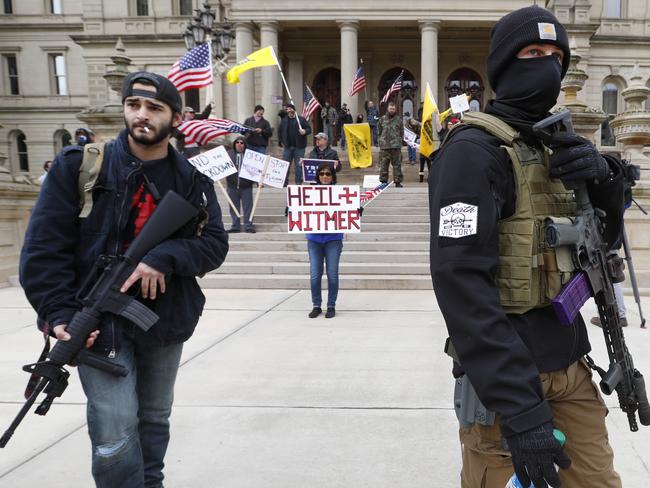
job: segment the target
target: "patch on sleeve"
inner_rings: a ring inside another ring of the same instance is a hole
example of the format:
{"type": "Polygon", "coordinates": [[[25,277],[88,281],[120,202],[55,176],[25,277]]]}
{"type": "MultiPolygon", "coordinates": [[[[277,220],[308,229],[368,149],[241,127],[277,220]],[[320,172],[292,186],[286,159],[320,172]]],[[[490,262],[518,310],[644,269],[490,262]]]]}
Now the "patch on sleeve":
{"type": "Polygon", "coordinates": [[[440,208],[439,230],[439,237],[455,239],[472,236],[477,234],[478,224],[478,214],[479,206],[461,201],[458,201],[440,208]]]}
{"type": "Polygon", "coordinates": [[[552,40],[557,41],[557,36],[556,32],[555,25],[551,23],[543,23],[539,22],[538,25],[539,34],[540,40],[552,40]]]}

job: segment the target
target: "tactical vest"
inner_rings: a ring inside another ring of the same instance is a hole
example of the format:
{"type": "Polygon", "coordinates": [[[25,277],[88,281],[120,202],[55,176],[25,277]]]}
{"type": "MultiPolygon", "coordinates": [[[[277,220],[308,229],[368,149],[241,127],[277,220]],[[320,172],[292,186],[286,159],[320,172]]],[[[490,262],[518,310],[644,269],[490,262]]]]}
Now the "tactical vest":
{"type": "Polygon", "coordinates": [[[570,249],[566,247],[550,248],[545,245],[544,238],[545,226],[548,221],[570,223],[577,210],[572,192],[567,191],[559,180],[553,180],[549,177],[548,160],[548,150],[529,146],[522,140],[518,132],[499,118],[480,112],[464,113],[462,125],[477,126],[499,139],[511,159],[516,188],[516,210],[512,216],[499,221],[499,266],[496,278],[501,304],[506,313],[522,314],[532,309],[548,305],[572,276],[575,269],[570,249]]]}

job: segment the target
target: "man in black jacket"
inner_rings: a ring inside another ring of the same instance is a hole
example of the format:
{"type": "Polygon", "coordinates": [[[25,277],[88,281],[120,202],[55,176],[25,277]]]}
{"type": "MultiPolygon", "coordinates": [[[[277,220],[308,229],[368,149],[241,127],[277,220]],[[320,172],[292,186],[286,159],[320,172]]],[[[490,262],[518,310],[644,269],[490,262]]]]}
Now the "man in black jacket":
{"type": "Polygon", "coordinates": [[[269,140],[272,134],[272,129],[269,122],[263,117],[264,113],[264,107],[260,105],[256,105],[253,116],[250,117],[245,120],[244,125],[255,128],[254,132],[249,132],[246,136],[246,145],[248,149],[259,153],[266,154],[269,140]]]}
{"type": "MultiPolygon", "coordinates": [[[[619,160],[600,155],[592,143],[574,134],[555,132],[547,149],[532,131],[533,124],[547,117],[560,91],[560,83],[569,66],[570,49],[566,30],[549,11],[535,6],[518,10],[502,18],[492,30],[487,72],[497,98],[488,103],[485,113],[467,113],[434,157],[428,182],[431,219],[431,271],[435,293],[450,334],[455,377],[462,383],[469,380],[482,404],[497,415],[494,422],[486,415],[463,419],[459,433],[463,450],[462,487],[503,488],[514,471],[522,486],[559,487],[621,488],[621,481],[613,466],[613,454],[608,442],[605,416],[607,411],[583,358],[590,350],[586,327],[579,313],[571,326],[561,325],[549,303],[574,270],[566,250],[547,250],[537,238],[547,215],[570,218],[576,210],[572,193],[567,190],[575,180],[587,182],[593,205],[608,212],[607,242],[611,244],[622,222],[622,176],[619,160]],[[553,436],[554,427],[567,435],[564,449],[553,436]]],[[[460,404],[469,398],[461,395],[460,404]]]]}
{"type": "Polygon", "coordinates": [[[125,78],[122,89],[126,129],[105,146],[100,173],[88,197],[93,201],[91,212],[81,219],[78,185],[83,148],[75,146],[66,147],[56,158],[41,191],[30,221],[20,259],[20,279],[27,297],[50,334],[63,341],[71,339],[65,328],[82,306],[75,295],[100,255],[121,255],[154,211],[160,197],[172,189],[196,206],[205,209],[203,222],[196,222],[150,250],[123,285],[120,291],[131,293],[159,316],[159,321],[145,332],[126,319],[109,314],[102,317],[100,328],[88,337],[87,346],[128,369],[128,377],[117,378],[87,366],[79,366],[79,374],[87,400],[87,422],[92,445],[92,471],[97,487],[162,487],[164,458],[169,440],[169,426],[174,384],[184,343],[193,333],[206,301],[195,278],[220,266],[228,252],[228,241],[212,182],[198,172],[169,143],[171,131],[181,122],[181,98],[175,87],[163,76],[146,72],[135,72],[125,78]]]}
{"type": "MultiPolygon", "coordinates": [[[[305,118],[296,114],[295,107],[293,104],[287,104],[287,116],[283,118],[278,130],[278,136],[283,148],[283,160],[293,164],[295,175],[295,183],[298,185],[302,184],[303,179],[302,170],[300,167],[300,161],[304,156],[305,150],[307,143],[307,135],[311,133],[311,127],[305,118]]],[[[289,170],[285,180],[285,187],[289,179],[289,170]]]]}

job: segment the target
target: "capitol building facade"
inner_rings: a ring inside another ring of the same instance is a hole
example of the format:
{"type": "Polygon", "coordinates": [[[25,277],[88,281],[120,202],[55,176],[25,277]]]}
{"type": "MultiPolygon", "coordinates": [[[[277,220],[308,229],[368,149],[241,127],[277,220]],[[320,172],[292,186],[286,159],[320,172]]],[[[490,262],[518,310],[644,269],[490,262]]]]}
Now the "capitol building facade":
{"type": "MultiPolygon", "coordinates": [[[[363,112],[364,99],[378,101],[400,71],[404,70],[404,86],[397,99],[400,112],[417,113],[426,84],[430,84],[441,109],[447,108],[449,96],[471,88],[482,108],[493,93],[488,83],[485,65],[491,27],[500,17],[515,9],[535,3],[552,10],[568,29],[574,53],[581,57],[578,67],[589,76],[578,98],[607,116],[594,135],[601,149],[617,150],[617,144],[608,122],[626,107],[621,93],[635,80],[650,88],[650,0],[478,0],[464,4],[442,0],[333,0],[307,3],[297,0],[208,0],[219,21],[229,20],[235,37],[225,62],[230,65],[261,46],[274,45],[296,105],[300,111],[304,83],[310,86],[316,97],[337,107],[346,102],[353,115],[363,112]],[[347,92],[362,61],[368,83],[367,90],[351,98],[347,92]]],[[[186,49],[181,34],[203,0],[2,0],[0,18],[0,165],[12,174],[34,177],[42,173],[42,164],[70,142],[76,128],[88,126],[93,117],[78,116],[119,106],[119,96],[112,90],[105,74],[116,66],[111,58],[117,55],[130,59],[129,71],[143,69],[165,74],[186,49]]],[[[276,68],[268,67],[246,72],[238,85],[228,85],[224,74],[216,69],[212,92],[213,114],[242,122],[261,103],[272,125],[277,125],[276,114],[288,96],[276,68]]],[[[185,103],[199,111],[209,102],[206,89],[184,91],[185,103]]],[[[316,131],[321,121],[314,116],[312,122],[316,131]]]]}

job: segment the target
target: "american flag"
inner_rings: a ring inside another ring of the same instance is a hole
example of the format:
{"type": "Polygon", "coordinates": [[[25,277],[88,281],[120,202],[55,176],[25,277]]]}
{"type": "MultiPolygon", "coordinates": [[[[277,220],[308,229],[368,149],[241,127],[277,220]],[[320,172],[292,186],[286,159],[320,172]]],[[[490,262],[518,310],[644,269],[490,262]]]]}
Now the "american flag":
{"type": "Polygon", "coordinates": [[[303,96],[303,104],[302,115],[306,120],[310,117],[315,110],[321,106],[317,99],[316,99],[311,91],[307,85],[305,85],[303,96]]]}
{"type": "Polygon", "coordinates": [[[351,88],[349,92],[350,97],[355,95],[367,86],[366,80],[364,72],[363,66],[358,68],[358,69],[353,80],[351,88]]]}
{"type": "Polygon", "coordinates": [[[389,183],[382,183],[373,189],[364,191],[360,193],[360,203],[362,207],[363,207],[376,198],[380,194],[389,186],[393,183],[391,182],[389,183]]]}
{"type": "Polygon", "coordinates": [[[198,46],[189,51],[175,62],[168,74],[167,77],[176,87],[180,92],[193,88],[198,88],[212,84],[212,75],[211,52],[210,45],[206,43],[198,46]]]}
{"type": "Polygon", "coordinates": [[[401,90],[404,72],[404,70],[402,70],[402,71],[398,76],[390,87],[387,92],[382,99],[380,103],[384,103],[387,102],[391,94],[393,93],[401,90]]]}
{"type": "Polygon", "coordinates": [[[185,145],[195,144],[204,145],[214,138],[231,133],[245,134],[255,130],[228,119],[209,118],[201,120],[192,120],[183,122],[178,128],[181,133],[185,136],[185,145]]]}

